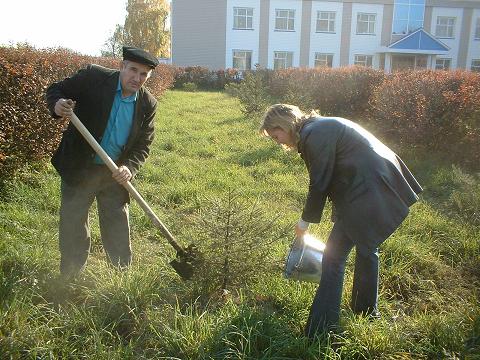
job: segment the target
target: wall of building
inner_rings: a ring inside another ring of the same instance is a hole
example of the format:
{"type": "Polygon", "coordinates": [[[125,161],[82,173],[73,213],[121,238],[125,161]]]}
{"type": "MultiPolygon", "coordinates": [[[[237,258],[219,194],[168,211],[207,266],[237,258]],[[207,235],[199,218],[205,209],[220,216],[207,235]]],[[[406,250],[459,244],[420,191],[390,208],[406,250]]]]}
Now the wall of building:
{"type": "Polygon", "coordinates": [[[257,63],[259,63],[259,47],[260,25],[260,0],[227,0],[226,39],[226,46],[225,61],[226,67],[232,67],[233,61],[233,50],[245,50],[252,51],[252,66],[257,63]],[[253,8],[253,30],[241,29],[243,30],[234,29],[234,7],[253,8]]]}
{"type": "Polygon", "coordinates": [[[382,31],[383,13],[384,5],[354,3],[352,6],[352,23],[350,37],[349,64],[354,64],[354,58],[355,54],[368,55],[373,55],[373,66],[378,69],[379,65],[379,54],[376,54],[381,45],[382,35],[382,31]],[[375,32],[374,35],[369,35],[357,34],[357,15],[360,13],[367,13],[376,14],[375,32]]]}
{"type": "Polygon", "coordinates": [[[434,7],[432,10],[432,16],[431,25],[430,29],[425,29],[433,35],[439,40],[450,48],[448,54],[437,57],[439,58],[451,58],[451,68],[454,69],[458,67],[458,57],[460,40],[461,30],[461,26],[463,18],[463,8],[441,7],[434,7]],[[453,38],[444,38],[436,36],[436,29],[437,19],[439,16],[444,17],[456,17],[456,21],[455,25],[453,38]]]}
{"type": "Polygon", "coordinates": [[[471,24],[471,30],[469,36],[469,47],[468,54],[466,60],[466,68],[470,70],[471,64],[473,59],[480,59],[480,39],[475,39],[475,31],[477,22],[480,22],[480,9],[473,9],[472,19],[471,24]]]}
{"type": "Polygon", "coordinates": [[[329,53],[334,54],[332,66],[336,67],[340,66],[340,54],[342,31],[343,4],[339,2],[317,1],[312,2],[312,9],[310,21],[311,22],[310,29],[310,47],[308,63],[308,67],[313,67],[315,62],[315,53],[329,53]],[[336,13],[335,24],[335,33],[326,33],[316,32],[317,11],[327,11],[336,13]]]}
{"type": "Polygon", "coordinates": [[[225,68],[225,55],[227,11],[227,1],[209,0],[194,1],[184,0],[172,0],[172,64],[180,66],[186,66],[195,65],[208,67],[211,69],[216,69],[225,68]]]}
{"type": "MultiPolygon", "coordinates": [[[[172,0],[172,63],[183,66],[190,65],[206,66],[212,69],[232,67],[233,50],[245,50],[252,51],[252,66],[258,63],[262,66],[274,68],[274,52],[279,51],[293,52],[293,67],[305,66],[313,67],[315,63],[315,53],[333,54],[333,67],[354,64],[355,55],[372,55],[374,68],[382,68],[382,56],[378,50],[390,43],[394,0],[365,0],[357,1],[309,0],[172,0]],[[234,7],[253,7],[253,30],[233,30],[233,11],[234,7]],[[295,31],[275,31],[275,9],[295,9],[295,31]],[[357,34],[357,13],[376,13],[375,34],[371,35],[357,34]],[[332,11],[336,13],[334,33],[316,32],[317,11],[332,11]]],[[[442,58],[451,58],[451,68],[465,67],[470,68],[472,59],[480,59],[480,40],[474,40],[476,23],[480,15],[480,1],[468,1],[427,0],[424,20],[425,30],[435,35],[438,16],[456,16],[455,34],[453,38],[438,38],[451,49],[447,55],[438,56],[442,58]]]]}
{"type": "Polygon", "coordinates": [[[302,8],[302,0],[270,0],[270,11],[268,43],[268,67],[273,69],[274,63],[274,52],[279,51],[293,52],[293,67],[300,67],[300,51],[302,8]],[[276,18],[275,13],[276,9],[291,9],[295,10],[295,31],[279,31],[275,30],[275,22],[276,18]]]}

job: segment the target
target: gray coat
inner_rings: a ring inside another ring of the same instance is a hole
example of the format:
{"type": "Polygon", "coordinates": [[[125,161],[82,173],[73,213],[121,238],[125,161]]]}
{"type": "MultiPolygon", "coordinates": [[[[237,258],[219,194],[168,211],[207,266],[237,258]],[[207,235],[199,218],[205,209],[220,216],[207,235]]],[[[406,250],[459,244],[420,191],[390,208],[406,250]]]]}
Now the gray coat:
{"type": "Polygon", "coordinates": [[[357,250],[371,251],[388,238],[407,216],[410,206],[418,200],[418,194],[423,190],[401,159],[391,150],[365,129],[349,120],[341,118],[328,118],[318,117],[306,121],[301,128],[298,149],[308,169],[310,180],[308,194],[302,215],[302,219],[308,222],[316,223],[320,221],[327,197],[332,201],[334,212],[333,219],[343,227],[348,235],[357,244],[357,250]]]}

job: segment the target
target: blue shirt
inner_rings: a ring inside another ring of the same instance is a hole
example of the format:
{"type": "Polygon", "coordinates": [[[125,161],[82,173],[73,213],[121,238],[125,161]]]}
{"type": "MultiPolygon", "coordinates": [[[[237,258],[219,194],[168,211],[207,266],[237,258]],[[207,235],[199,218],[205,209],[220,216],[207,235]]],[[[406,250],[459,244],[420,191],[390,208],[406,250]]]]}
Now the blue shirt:
{"type": "MultiPolygon", "coordinates": [[[[107,125],[100,144],[113,161],[118,160],[123,149],[127,142],[129,136],[133,121],[134,110],[138,92],[136,92],[130,96],[126,97],[122,97],[122,89],[120,79],[119,79],[114,99],[108,121],[107,125]]],[[[100,157],[96,154],[94,161],[97,164],[104,164],[100,157]]]]}

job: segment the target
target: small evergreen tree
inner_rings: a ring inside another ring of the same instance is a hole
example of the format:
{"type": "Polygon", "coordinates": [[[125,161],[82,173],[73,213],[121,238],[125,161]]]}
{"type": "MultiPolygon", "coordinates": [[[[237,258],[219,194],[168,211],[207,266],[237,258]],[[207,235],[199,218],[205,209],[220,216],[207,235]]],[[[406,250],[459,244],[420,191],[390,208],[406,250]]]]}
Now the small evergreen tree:
{"type": "Polygon", "coordinates": [[[269,273],[280,268],[275,246],[280,241],[285,239],[291,232],[290,226],[280,225],[279,215],[272,215],[261,208],[258,200],[252,203],[240,198],[239,194],[230,190],[224,199],[211,199],[209,206],[202,208],[196,216],[196,226],[199,231],[198,248],[202,254],[202,262],[196,270],[195,282],[202,290],[202,294],[208,294],[221,289],[231,290],[243,286],[256,280],[259,274],[269,273]]]}
{"type": "Polygon", "coordinates": [[[251,118],[256,118],[262,115],[269,106],[274,103],[266,88],[268,74],[268,70],[263,70],[258,67],[255,71],[245,72],[243,80],[239,84],[231,83],[226,86],[226,91],[233,96],[238,97],[241,104],[241,110],[244,115],[251,118]]]}

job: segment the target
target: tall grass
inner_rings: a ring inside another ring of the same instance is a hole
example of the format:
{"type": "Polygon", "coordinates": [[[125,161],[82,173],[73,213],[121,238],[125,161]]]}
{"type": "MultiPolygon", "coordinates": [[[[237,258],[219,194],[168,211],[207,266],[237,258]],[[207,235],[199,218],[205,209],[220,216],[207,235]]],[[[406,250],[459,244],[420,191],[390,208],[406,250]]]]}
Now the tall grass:
{"type": "MultiPolygon", "coordinates": [[[[5,359],[238,359],[397,359],[480,358],[480,312],[478,288],[480,276],[479,228],[474,216],[479,196],[478,178],[422,154],[402,154],[425,187],[425,193],[402,226],[381,248],[380,320],[372,322],[352,314],[347,305],[352,284],[352,257],[348,264],[342,313],[342,332],[311,343],[301,335],[315,290],[315,285],[287,281],[282,278],[281,269],[246,280],[247,285],[228,292],[215,292],[200,298],[194,282],[182,282],[168,264],[174,253],[136,204],[131,205],[132,236],[134,263],[128,271],[118,272],[108,266],[100,243],[96,209],[92,209],[93,246],[85,273],[70,284],[58,277],[57,223],[59,200],[59,180],[50,165],[7,184],[0,207],[0,358],[5,359]]],[[[221,93],[170,91],[160,100],[155,139],[151,156],[135,181],[135,185],[177,238],[186,244],[202,238],[196,223],[199,210],[209,205],[207,199],[224,197],[228,189],[236,189],[245,201],[259,201],[273,218],[281,213],[280,226],[294,224],[303,203],[308,179],[303,164],[295,153],[287,153],[257,134],[255,123],[242,117],[237,101],[221,93]]],[[[331,227],[328,208],[323,222],[312,229],[317,236],[325,237],[331,227]]],[[[275,244],[272,250],[281,261],[290,244],[288,238],[275,244]]]]}

